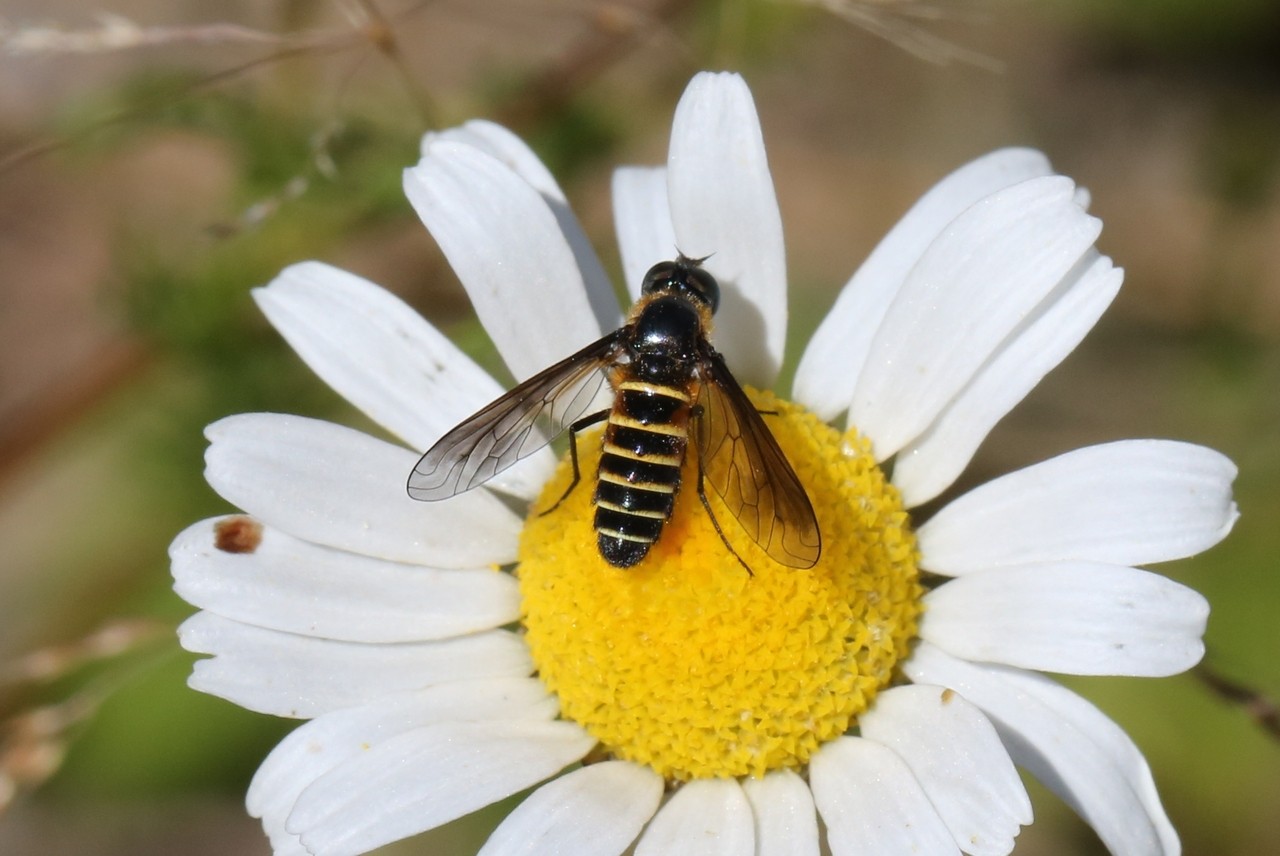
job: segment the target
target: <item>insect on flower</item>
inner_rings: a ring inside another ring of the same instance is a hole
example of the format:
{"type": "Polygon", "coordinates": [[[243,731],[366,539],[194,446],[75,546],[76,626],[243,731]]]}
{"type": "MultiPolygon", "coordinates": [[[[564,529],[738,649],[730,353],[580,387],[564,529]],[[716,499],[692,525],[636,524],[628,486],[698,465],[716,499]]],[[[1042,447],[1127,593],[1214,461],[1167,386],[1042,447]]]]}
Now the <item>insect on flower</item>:
{"type": "Polygon", "coordinates": [[[606,421],[595,492],[595,527],[601,557],[618,568],[639,564],[659,538],[675,504],[690,436],[696,449],[698,495],[724,545],[747,567],[728,541],[707,500],[705,485],[708,481],[744,530],[775,561],[794,568],[812,568],[822,551],[819,528],[808,495],[761,416],[707,338],[720,295],[717,281],[696,260],[682,256],[652,266],[643,280],[642,293],[622,327],[523,382],[445,434],[420,460],[408,480],[408,494],[419,501],[442,500],[479,486],[569,429],[573,477],[557,506],[580,481],[576,434],[590,425],[606,421]],[[586,413],[607,378],[614,395],[611,408],[586,413]]]}

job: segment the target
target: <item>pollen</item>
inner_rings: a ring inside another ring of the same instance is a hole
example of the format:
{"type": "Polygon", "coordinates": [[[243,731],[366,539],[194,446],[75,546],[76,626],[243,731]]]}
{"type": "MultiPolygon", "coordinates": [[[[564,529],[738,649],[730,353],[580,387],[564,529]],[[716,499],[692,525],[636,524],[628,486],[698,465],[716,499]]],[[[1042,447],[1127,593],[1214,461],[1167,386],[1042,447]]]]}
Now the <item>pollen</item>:
{"type": "Polygon", "coordinates": [[[918,579],[916,543],[900,498],[871,455],[869,442],[852,431],[842,434],[802,408],[766,393],[749,393],[807,491],[816,512],[822,536],[822,555],[815,567],[800,570],[775,563],[748,535],[708,484],[707,498],[725,536],[751,572],[727,549],[697,495],[697,462],[691,450],[671,519],[647,557],[632,569],[616,569],[599,555],[592,525],[592,480],[600,452],[598,432],[577,437],[582,481],[557,505],[573,477],[571,463],[563,461],[531,513],[521,538],[518,569],[525,636],[541,679],[559,698],[561,717],[579,724],[599,740],[601,754],[650,766],[669,781],[762,775],[774,769],[801,768],[820,745],[850,731],[879,690],[889,685],[916,632],[923,591],[918,579]]]}

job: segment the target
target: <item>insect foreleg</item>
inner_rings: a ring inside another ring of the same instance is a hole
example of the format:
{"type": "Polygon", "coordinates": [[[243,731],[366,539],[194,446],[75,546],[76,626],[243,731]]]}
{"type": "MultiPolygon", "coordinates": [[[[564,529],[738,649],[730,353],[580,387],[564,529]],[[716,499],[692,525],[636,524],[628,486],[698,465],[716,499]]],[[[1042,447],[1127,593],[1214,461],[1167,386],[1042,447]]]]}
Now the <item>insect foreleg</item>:
{"type": "Polygon", "coordinates": [[[539,513],[542,516],[551,513],[567,498],[580,481],[580,471],[577,447],[577,433],[592,425],[605,420],[609,414],[609,409],[604,409],[581,418],[572,423],[568,428],[570,457],[573,470],[573,475],[570,483],[560,498],[551,507],[539,513]]]}
{"type": "Polygon", "coordinates": [[[728,550],[740,563],[750,576],[754,576],[751,569],[730,543],[724,533],[709,503],[705,490],[703,468],[701,459],[699,456],[696,489],[699,498],[710,519],[717,534],[728,550]]]}

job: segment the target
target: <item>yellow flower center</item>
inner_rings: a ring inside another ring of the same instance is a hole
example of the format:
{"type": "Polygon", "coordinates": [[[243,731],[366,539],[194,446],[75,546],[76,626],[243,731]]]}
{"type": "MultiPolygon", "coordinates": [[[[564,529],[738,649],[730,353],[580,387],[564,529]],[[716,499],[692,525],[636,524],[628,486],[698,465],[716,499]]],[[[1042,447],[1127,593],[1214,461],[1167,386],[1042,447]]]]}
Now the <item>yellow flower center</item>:
{"type": "Polygon", "coordinates": [[[539,514],[563,495],[573,472],[567,459],[547,486],[523,530],[518,565],[527,642],[542,680],[559,697],[561,716],[585,727],[611,756],[645,764],[672,781],[749,775],[802,766],[820,745],[848,731],[907,654],[921,608],[915,540],[899,496],[870,455],[870,444],[854,432],[843,435],[798,406],[752,390],[751,395],[809,494],[820,524],[823,546],[820,563],[805,571],[779,565],[754,544],[709,487],[707,496],[724,533],[753,572],[749,574],[724,545],[696,494],[696,462],[691,451],[673,515],[648,556],[633,569],[614,568],[599,555],[593,530],[592,477],[600,454],[596,434],[583,434],[578,441],[583,480],[551,514],[539,514]]]}

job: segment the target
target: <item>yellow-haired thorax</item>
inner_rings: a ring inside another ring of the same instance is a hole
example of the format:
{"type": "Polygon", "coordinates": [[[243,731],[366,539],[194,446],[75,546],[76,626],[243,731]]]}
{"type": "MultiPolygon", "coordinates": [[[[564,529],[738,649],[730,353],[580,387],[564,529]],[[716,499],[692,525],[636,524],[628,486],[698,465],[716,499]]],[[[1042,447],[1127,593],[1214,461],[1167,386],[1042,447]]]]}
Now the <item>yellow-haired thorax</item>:
{"type": "MultiPolygon", "coordinates": [[[[686,299],[687,304],[696,311],[702,336],[710,336],[713,328],[713,312],[710,306],[698,300],[686,299]]],[[[635,322],[641,315],[647,305],[658,299],[670,296],[670,292],[663,291],[651,294],[643,294],[637,298],[628,311],[626,323],[630,324],[635,322]]]]}
{"type": "Polygon", "coordinates": [[[599,555],[592,525],[592,478],[600,453],[597,433],[578,437],[582,482],[551,514],[539,515],[562,495],[572,474],[566,459],[547,486],[523,530],[518,563],[525,634],[541,679],[559,697],[561,716],[586,728],[610,755],[648,765],[670,781],[763,774],[773,769],[801,767],[820,745],[848,731],[907,654],[921,609],[915,540],[900,498],[870,454],[870,444],[854,432],[843,435],[798,406],[748,389],[810,496],[821,528],[823,548],[819,564],[805,571],[779,565],[754,544],[708,486],[708,498],[725,534],[753,573],[749,574],[720,539],[696,494],[696,457],[690,454],[672,518],[647,557],[632,569],[614,568],[599,555]]]}

